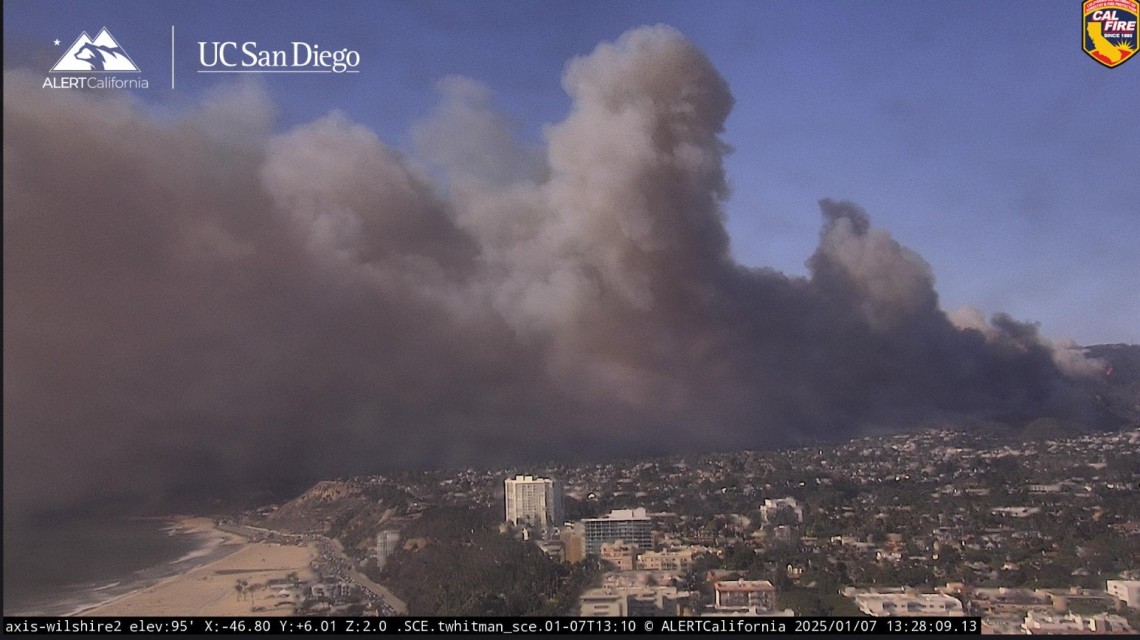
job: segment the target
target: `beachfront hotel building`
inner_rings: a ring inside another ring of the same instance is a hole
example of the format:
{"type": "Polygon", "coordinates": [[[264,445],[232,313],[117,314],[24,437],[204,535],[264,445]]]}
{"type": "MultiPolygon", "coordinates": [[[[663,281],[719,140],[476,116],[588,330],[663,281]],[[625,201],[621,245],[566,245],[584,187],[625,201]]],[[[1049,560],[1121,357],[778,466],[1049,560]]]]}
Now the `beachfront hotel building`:
{"type": "Polygon", "coordinates": [[[585,537],[587,554],[599,556],[602,545],[620,540],[644,550],[652,550],[652,522],[644,507],[630,510],[614,510],[606,516],[598,518],[590,518],[582,520],[585,537]]]}
{"type": "Polygon", "coordinates": [[[561,483],[557,480],[533,477],[528,475],[520,475],[505,480],[505,520],[511,524],[537,527],[544,529],[556,527],[563,523],[563,497],[561,483]]]}

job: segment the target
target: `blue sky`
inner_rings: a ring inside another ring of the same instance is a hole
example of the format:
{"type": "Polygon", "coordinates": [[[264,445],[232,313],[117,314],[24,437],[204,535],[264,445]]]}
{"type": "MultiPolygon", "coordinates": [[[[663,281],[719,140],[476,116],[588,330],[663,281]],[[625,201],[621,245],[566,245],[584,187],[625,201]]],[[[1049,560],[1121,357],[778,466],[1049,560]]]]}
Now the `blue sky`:
{"type": "Polygon", "coordinates": [[[705,51],[728,82],[737,102],[723,137],[734,149],[726,164],[733,193],[725,210],[735,257],[746,264],[800,274],[819,236],[818,198],[847,198],[863,206],[875,222],[931,262],[944,309],[966,304],[1039,322],[1044,334],[1086,342],[1140,342],[1140,190],[1139,61],[1107,70],[1081,52],[1080,3],[1076,0],[980,2],[657,2],[385,1],[371,2],[73,2],[16,0],[4,3],[5,65],[45,71],[82,30],[92,35],[106,25],[153,84],[138,96],[159,110],[182,109],[225,78],[196,74],[197,41],[254,40],[269,48],[286,48],[293,39],[360,51],[360,73],[349,76],[260,76],[258,80],[279,109],[281,131],[339,109],[395,147],[411,150],[410,128],[437,104],[436,82],[447,75],[466,75],[487,85],[526,141],[539,146],[544,124],[562,120],[570,106],[559,80],[566,61],[641,24],[672,24],[705,51]],[[169,89],[170,25],[175,26],[176,90],[169,89]]]}

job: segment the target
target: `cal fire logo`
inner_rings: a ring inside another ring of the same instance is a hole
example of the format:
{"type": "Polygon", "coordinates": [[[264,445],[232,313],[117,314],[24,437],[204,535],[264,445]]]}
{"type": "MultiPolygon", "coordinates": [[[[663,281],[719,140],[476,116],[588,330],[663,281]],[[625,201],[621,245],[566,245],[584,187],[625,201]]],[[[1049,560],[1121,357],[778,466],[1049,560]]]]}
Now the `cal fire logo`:
{"type": "Polygon", "coordinates": [[[52,68],[50,72],[139,72],[138,67],[105,27],[100,30],[95,39],[91,39],[84,31],[52,68]]]}
{"type": "Polygon", "coordinates": [[[1133,56],[1138,48],[1137,22],[1140,11],[1140,0],[1084,0],[1083,5],[1083,48],[1086,53],[1098,62],[1110,68],[1118,66],[1133,56]]]}

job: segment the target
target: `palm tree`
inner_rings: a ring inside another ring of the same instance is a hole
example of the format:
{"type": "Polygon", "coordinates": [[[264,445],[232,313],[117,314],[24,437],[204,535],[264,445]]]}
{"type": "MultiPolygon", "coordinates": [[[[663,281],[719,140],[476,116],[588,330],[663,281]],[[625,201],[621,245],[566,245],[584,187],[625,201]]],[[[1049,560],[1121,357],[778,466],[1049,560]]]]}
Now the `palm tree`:
{"type": "Polygon", "coordinates": [[[251,601],[255,604],[255,592],[263,588],[265,585],[261,583],[256,583],[248,586],[246,590],[250,597],[251,601]]]}

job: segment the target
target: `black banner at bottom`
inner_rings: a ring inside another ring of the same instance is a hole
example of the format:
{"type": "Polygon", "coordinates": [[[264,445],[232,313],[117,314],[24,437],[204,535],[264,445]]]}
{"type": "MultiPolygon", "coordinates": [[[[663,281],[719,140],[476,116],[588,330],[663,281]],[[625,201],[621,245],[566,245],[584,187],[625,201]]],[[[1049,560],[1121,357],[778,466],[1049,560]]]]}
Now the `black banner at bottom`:
{"type": "Polygon", "coordinates": [[[332,618],[303,617],[150,617],[142,618],[112,617],[4,617],[4,633],[11,634],[61,633],[66,634],[137,634],[141,633],[186,634],[413,634],[430,633],[466,634],[592,634],[596,633],[613,634],[762,634],[766,633],[793,634],[981,634],[981,620],[976,617],[920,617],[910,618],[836,617],[682,617],[614,618],[550,617],[540,618],[464,617],[343,617],[332,618]]]}

